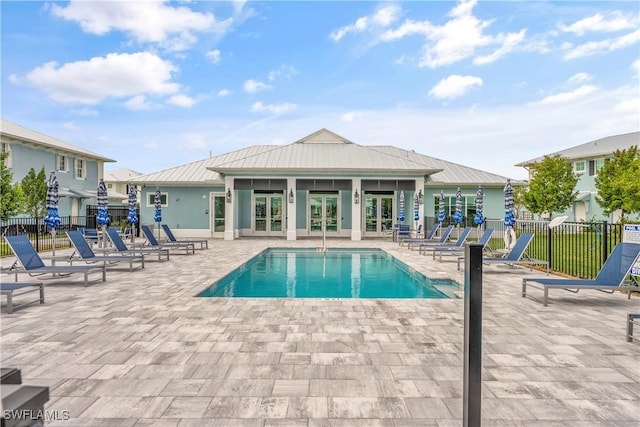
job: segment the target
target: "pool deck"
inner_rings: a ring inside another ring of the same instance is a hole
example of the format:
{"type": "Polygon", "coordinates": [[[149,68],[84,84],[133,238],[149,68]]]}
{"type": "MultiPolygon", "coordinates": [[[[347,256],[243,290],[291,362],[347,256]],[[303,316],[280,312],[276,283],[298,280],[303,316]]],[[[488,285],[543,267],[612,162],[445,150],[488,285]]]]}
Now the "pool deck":
{"type": "MultiPolygon", "coordinates": [[[[1,366],[22,369],[23,384],[49,385],[51,397],[45,409],[59,412],[46,426],[146,426],[167,427],[238,426],[377,427],[458,426],[462,425],[464,300],[270,299],[194,298],[195,294],[266,247],[314,247],[318,240],[285,241],[265,238],[228,241],[212,240],[209,249],[190,256],[174,254],[169,262],[148,261],[143,271],[107,270],[107,281],[83,288],[80,275],[69,284],[46,280],[46,302],[0,316],[1,366]],[[61,411],[68,411],[70,420],[62,420],[61,411]]],[[[484,426],[640,426],[640,341],[625,341],[626,313],[640,311],[640,298],[618,293],[551,291],[549,307],[521,295],[521,277],[545,275],[525,268],[510,269],[491,265],[484,268],[482,417],[484,426]]],[[[465,281],[454,260],[439,263],[388,240],[328,240],[329,247],[380,247],[427,276],[465,281]]],[[[2,281],[13,281],[13,276],[2,275],[2,281]]]]}

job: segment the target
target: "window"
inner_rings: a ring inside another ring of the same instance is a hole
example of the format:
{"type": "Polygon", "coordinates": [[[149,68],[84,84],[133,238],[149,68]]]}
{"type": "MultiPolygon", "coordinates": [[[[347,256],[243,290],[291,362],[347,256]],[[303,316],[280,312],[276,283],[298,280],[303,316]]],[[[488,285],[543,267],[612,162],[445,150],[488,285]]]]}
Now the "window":
{"type": "MultiPolygon", "coordinates": [[[[463,193],[462,200],[461,213],[466,220],[472,219],[476,212],[476,199],[475,195],[465,196],[463,193]]],[[[451,220],[451,216],[455,213],[456,203],[456,195],[449,195],[445,194],[445,221],[451,220]]],[[[434,197],[434,215],[436,219],[438,216],[440,196],[439,194],[434,197]]]]}
{"type": "Polygon", "coordinates": [[[63,172],[68,172],[69,164],[68,165],[69,160],[67,156],[62,155],[58,155],[57,170],[63,172]]]}
{"type": "Polygon", "coordinates": [[[575,162],[574,163],[574,172],[577,174],[581,174],[585,173],[586,169],[586,165],[585,161],[577,161],[575,162]]]}
{"type": "MultiPolygon", "coordinates": [[[[147,207],[154,207],[155,205],[155,192],[156,191],[147,193],[147,207]]],[[[164,192],[161,192],[160,198],[161,202],[161,207],[168,207],[168,193],[164,192]]]]}
{"type": "Polygon", "coordinates": [[[12,163],[11,148],[10,144],[6,143],[2,143],[1,146],[1,153],[6,153],[7,155],[4,161],[5,165],[7,168],[11,168],[12,163]]]}
{"type": "Polygon", "coordinates": [[[84,179],[85,177],[85,160],[81,159],[76,159],[76,178],[79,179],[84,179]]]}
{"type": "Polygon", "coordinates": [[[108,183],[107,186],[108,189],[112,189],[113,188],[113,184],[112,183],[108,183]]]}
{"type": "Polygon", "coordinates": [[[595,161],[595,168],[596,174],[597,174],[599,170],[603,167],[605,163],[605,159],[598,159],[596,160],[595,161]]]}

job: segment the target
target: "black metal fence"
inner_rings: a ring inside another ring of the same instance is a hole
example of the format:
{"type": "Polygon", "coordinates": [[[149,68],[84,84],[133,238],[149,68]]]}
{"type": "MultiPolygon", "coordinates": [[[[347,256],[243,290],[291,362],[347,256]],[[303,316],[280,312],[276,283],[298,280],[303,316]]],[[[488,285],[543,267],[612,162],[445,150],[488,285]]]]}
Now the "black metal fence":
{"type": "MultiPolygon", "coordinates": [[[[53,249],[54,244],[53,235],[49,229],[44,223],[43,218],[35,217],[23,217],[21,218],[12,218],[6,221],[0,221],[0,256],[6,256],[12,254],[11,250],[4,240],[4,236],[27,235],[30,240],[38,252],[49,251],[53,249]]],[[[87,206],[87,216],[60,216],[61,222],[55,233],[55,248],[71,248],[71,244],[64,232],[71,230],[76,230],[80,227],[89,228],[98,228],[96,221],[97,210],[97,206],[87,206]]],[[[128,207],[109,206],[108,213],[111,221],[109,225],[125,227],[128,213],[128,207]]],[[[140,229],[138,223],[134,230],[136,236],[140,236],[140,229]]]]}

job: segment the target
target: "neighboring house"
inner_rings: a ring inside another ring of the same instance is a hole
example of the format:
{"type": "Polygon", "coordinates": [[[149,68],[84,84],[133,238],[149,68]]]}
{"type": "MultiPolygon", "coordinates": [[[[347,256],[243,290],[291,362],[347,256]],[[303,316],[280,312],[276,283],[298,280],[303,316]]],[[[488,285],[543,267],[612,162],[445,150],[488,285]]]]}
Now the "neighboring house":
{"type": "MultiPolygon", "coordinates": [[[[104,172],[104,181],[107,187],[107,193],[110,204],[128,204],[129,182],[130,180],[143,174],[140,173],[127,168],[122,168],[111,171],[104,172]]],[[[138,187],[138,196],[141,190],[138,187]]]]}
{"type": "Polygon", "coordinates": [[[324,231],[328,237],[345,237],[354,240],[385,235],[385,231],[400,222],[400,195],[404,195],[405,223],[414,228],[424,223],[426,217],[435,218],[438,208],[438,196],[443,190],[447,198],[447,215],[452,214],[455,207],[455,193],[459,186],[463,195],[463,215],[472,218],[475,213],[475,199],[479,184],[484,188],[484,212],[487,217],[500,218],[504,216],[504,188],[507,178],[392,146],[367,146],[356,144],[326,129],[322,129],[293,143],[285,145],[257,145],[132,179],[131,183],[141,185],[141,222],[151,224],[154,217],[154,196],[157,189],[161,192],[162,220],[182,236],[221,237],[230,240],[243,236],[281,236],[290,240],[310,236],[322,237],[324,231]],[[418,194],[418,221],[414,221],[414,198],[418,194]]]}
{"type": "MultiPolygon", "coordinates": [[[[627,149],[635,145],[640,147],[640,132],[633,132],[603,138],[549,154],[549,156],[559,155],[569,160],[572,164],[574,172],[578,175],[579,180],[576,186],[577,195],[573,204],[566,212],[558,214],[568,216],[568,221],[608,220],[616,223],[620,215],[615,213],[609,216],[605,215],[596,200],[595,196],[597,192],[595,185],[595,179],[599,170],[604,164],[605,160],[611,158],[615,151],[627,149]]],[[[530,166],[543,160],[544,155],[515,165],[523,167],[528,170],[531,178],[530,166]]]]}
{"type": "Polygon", "coordinates": [[[99,179],[103,177],[104,163],[115,161],[80,147],[23,127],[5,120],[1,120],[0,134],[1,146],[2,151],[10,153],[5,163],[12,172],[14,182],[20,182],[27,174],[32,167],[37,174],[44,166],[47,180],[51,171],[55,169],[58,180],[60,198],[59,205],[59,212],[61,216],[84,216],[86,204],[96,204],[96,191],[99,179]]]}

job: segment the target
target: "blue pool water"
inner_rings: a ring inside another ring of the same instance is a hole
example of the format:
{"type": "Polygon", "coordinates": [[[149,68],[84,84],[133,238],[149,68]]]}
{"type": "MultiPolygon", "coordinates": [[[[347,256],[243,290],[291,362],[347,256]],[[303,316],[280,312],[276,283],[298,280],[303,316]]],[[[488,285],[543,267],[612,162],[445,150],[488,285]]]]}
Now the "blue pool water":
{"type": "Polygon", "coordinates": [[[264,251],[197,295],[201,297],[267,297],[290,298],[456,298],[453,292],[459,289],[459,284],[448,279],[430,279],[379,249],[330,249],[326,252],[318,252],[314,249],[276,249],[272,248],[264,251]]]}

